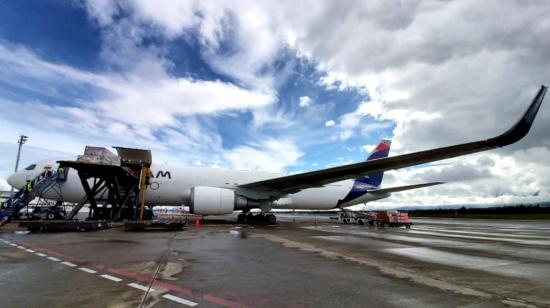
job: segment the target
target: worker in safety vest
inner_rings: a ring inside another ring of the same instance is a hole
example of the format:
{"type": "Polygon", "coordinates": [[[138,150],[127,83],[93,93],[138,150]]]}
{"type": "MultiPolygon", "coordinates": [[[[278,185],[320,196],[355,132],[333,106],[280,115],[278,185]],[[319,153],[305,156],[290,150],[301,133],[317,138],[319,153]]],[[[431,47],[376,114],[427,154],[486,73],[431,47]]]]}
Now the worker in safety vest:
{"type": "Polygon", "coordinates": [[[33,186],[32,181],[28,180],[26,182],[25,190],[28,192],[32,192],[33,186]]]}
{"type": "Polygon", "coordinates": [[[57,171],[58,175],[58,179],[63,180],[65,179],[65,171],[63,167],[60,167],[60,169],[59,167],[57,171]]]}

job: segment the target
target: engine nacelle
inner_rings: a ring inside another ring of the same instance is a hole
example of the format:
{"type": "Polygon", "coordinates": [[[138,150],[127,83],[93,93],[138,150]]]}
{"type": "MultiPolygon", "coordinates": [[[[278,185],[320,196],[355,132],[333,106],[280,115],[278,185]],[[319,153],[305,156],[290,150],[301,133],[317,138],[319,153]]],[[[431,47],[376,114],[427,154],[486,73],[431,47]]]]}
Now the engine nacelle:
{"type": "Polygon", "coordinates": [[[206,215],[215,215],[228,214],[232,213],[235,208],[235,193],[233,190],[214,187],[198,186],[191,189],[190,212],[195,214],[206,215]]]}
{"type": "Polygon", "coordinates": [[[197,186],[192,188],[191,187],[190,200],[190,213],[202,215],[216,215],[229,214],[236,210],[242,210],[246,209],[257,208],[261,205],[260,201],[248,198],[244,196],[236,194],[233,190],[224,188],[201,186],[197,186]]]}

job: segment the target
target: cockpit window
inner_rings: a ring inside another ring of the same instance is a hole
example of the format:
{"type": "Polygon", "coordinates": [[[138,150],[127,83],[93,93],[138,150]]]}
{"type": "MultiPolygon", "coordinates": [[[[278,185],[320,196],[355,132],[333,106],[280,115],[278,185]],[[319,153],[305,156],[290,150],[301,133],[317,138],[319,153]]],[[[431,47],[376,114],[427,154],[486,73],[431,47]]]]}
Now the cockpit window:
{"type": "Polygon", "coordinates": [[[28,166],[24,169],[27,170],[34,170],[36,166],[36,164],[32,164],[28,166]]]}

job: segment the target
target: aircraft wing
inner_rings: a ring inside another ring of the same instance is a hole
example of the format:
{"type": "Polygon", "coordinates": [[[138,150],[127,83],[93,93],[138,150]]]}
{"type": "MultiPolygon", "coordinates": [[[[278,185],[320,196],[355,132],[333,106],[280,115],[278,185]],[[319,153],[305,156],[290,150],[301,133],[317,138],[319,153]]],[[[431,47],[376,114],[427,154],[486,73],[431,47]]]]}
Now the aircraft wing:
{"type": "Polygon", "coordinates": [[[415,184],[411,185],[401,186],[386,188],[371,190],[368,191],[369,194],[382,194],[398,192],[409,190],[422,188],[437,185],[443,184],[446,182],[431,182],[429,183],[415,184]]]}
{"type": "Polygon", "coordinates": [[[309,172],[291,175],[240,185],[241,188],[258,191],[269,192],[273,197],[296,192],[307,188],[319,187],[329,183],[356,178],[372,172],[391,170],[417,165],[497,148],[512,144],[523,138],[530,129],[542,102],[548,86],[542,86],[523,115],[510,129],[498,136],[484,140],[477,141],[395,156],[335,167],[309,172]]]}

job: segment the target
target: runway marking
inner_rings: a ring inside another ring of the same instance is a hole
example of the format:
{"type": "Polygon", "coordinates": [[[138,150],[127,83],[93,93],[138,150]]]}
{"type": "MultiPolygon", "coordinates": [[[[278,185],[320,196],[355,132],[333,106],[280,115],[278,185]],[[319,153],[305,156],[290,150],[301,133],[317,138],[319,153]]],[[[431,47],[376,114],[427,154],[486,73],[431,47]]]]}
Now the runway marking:
{"type": "Polygon", "coordinates": [[[189,306],[193,307],[198,305],[199,304],[179,297],[168,294],[164,294],[162,297],[172,301],[176,302],[189,306]]]}
{"type": "Polygon", "coordinates": [[[99,275],[102,277],[106,279],[113,280],[111,281],[119,282],[123,280],[123,279],[113,276],[106,274],[102,274],[104,275],[99,275]]]}
{"type": "MultiPolygon", "coordinates": [[[[204,293],[200,293],[199,297],[203,300],[216,304],[228,307],[238,307],[247,308],[247,306],[210,294],[204,293]]],[[[109,272],[118,273],[128,279],[135,279],[146,284],[151,281],[152,277],[128,271],[103,266],[109,272]]],[[[178,286],[162,281],[156,281],[155,283],[162,287],[174,292],[196,297],[198,295],[193,293],[193,290],[178,286]]],[[[165,294],[165,298],[172,301],[192,307],[199,305],[200,304],[169,294],[165,294]]],[[[61,263],[67,266],[76,268],[77,265],[67,261],[64,261],[55,257],[51,257],[44,253],[40,252],[33,252],[38,256],[45,257],[53,261],[62,261],[61,263]]],[[[85,260],[79,259],[75,259],[71,256],[65,255],[39,247],[31,247],[49,253],[59,256],[64,259],[73,260],[80,262],[86,262],[85,260]]],[[[122,282],[124,279],[114,276],[106,274],[100,274],[101,277],[115,282],[122,282]]],[[[144,291],[148,289],[148,288],[137,283],[130,283],[128,286],[144,291]]],[[[99,273],[97,271],[86,267],[78,267],[79,270],[91,274],[99,273]]],[[[158,292],[154,288],[149,291],[158,292]]],[[[13,246],[19,246],[14,244],[13,246]]]]}
{"type": "Polygon", "coordinates": [[[26,249],[27,252],[31,253],[35,253],[35,251],[31,249],[26,249]]]}
{"type": "Polygon", "coordinates": [[[19,246],[13,243],[8,244],[15,247],[17,246],[19,246]]]}
{"type": "Polygon", "coordinates": [[[70,267],[75,267],[78,265],[65,261],[60,263],[70,267]]]}
{"type": "Polygon", "coordinates": [[[17,248],[24,250],[27,249],[25,247],[21,246],[17,246],[17,248]]]}
{"type": "Polygon", "coordinates": [[[98,273],[97,272],[97,271],[84,267],[80,267],[79,270],[92,274],[98,273]]]}
{"type": "Polygon", "coordinates": [[[138,284],[134,283],[130,283],[126,285],[143,291],[147,292],[148,290],[152,292],[155,292],[156,290],[152,288],[150,290],[148,287],[138,284]]]}

